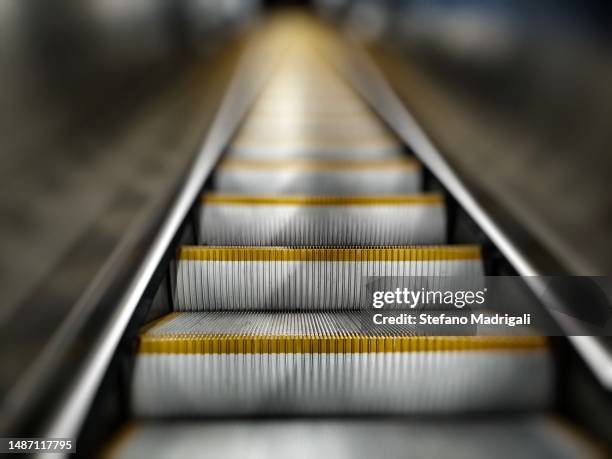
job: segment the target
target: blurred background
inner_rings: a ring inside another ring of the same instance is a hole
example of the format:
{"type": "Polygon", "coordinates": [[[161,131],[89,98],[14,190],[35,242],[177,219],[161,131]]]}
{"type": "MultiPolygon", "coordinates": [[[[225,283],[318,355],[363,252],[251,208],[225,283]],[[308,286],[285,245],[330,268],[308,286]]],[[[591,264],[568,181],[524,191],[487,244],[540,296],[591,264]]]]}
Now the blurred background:
{"type": "Polygon", "coordinates": [[[81,300],[85,292],[101,294],[91,286],[112,286],[118,293],[135,259],[142,254],[142,241],[150,237],[181,182],[236,67],[240,54],[273,8],[305,6],[339,32],[362,44],[396,91],[460,174],[493,205],[532,235],[571,273],[609,275],[612,271],[612,51],[612,4],[603,0],[568,1],[488,0],[319,0],[311,2],[269,2],[254,0],[89,0],[54,2],[31,0],[0,0],[0,251],[0,287],[2,291],[0,330],[3,367],[0,379],[4,413],[17,411],[25,396],[14,382],[31,377],[30,366],[60,327],[73,328],[64,319],[76,310],[75,321],[92,319],[81,300]]]}

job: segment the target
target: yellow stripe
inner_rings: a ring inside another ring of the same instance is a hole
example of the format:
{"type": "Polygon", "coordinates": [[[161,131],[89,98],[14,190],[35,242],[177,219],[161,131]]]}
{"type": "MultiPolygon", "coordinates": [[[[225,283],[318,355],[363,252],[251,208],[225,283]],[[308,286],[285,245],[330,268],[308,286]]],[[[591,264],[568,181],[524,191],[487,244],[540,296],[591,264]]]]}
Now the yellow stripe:
{"type": "Polygon", "coordinates": [[[420,164],[416,159],[410,158],[404,159],[372,160],[341,161],[337,160],[253,160],[226,159],[219,164],[218,169],[223,170],[276,170],[280,169],[284,170],[315,171],[344,171],[367,170],[413,170],[420,169],[420,164]]]}
{"type": "Polygon", "coordinates": [[[356,335],[338,336],[331,335],[317,336],[276,336],[254,335],[243,336],[227,335],[228,336],[188,334],[148,335],[141,336],[138,352],[144,354],[267,354],[290,353],[327,354],[419,352],[470,351],[505,351],[514,350],[519,351],[545,348],[548,343],[547,338],[538,336],[508,337],[495,337],[483,336],[471,337],[461,336],[457,337],[449,336],[374,336],[356,335]]]}
{"type": "Polygon", "coordinates": [[[178,260],[205,261],[317,261],[356,262],[386,261],[395,262],[451,260],[479,260],[481,256],[480,247],[475,245],[457,245],[455,246],[424,246],[369,248],[296,248],[274,247],[238,247],[216,246],[184,246],[179,249],[178,260]]]}
{"type": "Polygon", "coordinates": [[[375,196],[305,196],[301,195],[287,196],[263,195],[234,195],[211,193],[206,193],[202,198],[202,202],[206,204],[263,205],[287,205],[310,206],[382,206],[387,205],[391,206],[396,205],[442,205],[444,201],[443,195],[434,193],[407,195],[375,196]]]}

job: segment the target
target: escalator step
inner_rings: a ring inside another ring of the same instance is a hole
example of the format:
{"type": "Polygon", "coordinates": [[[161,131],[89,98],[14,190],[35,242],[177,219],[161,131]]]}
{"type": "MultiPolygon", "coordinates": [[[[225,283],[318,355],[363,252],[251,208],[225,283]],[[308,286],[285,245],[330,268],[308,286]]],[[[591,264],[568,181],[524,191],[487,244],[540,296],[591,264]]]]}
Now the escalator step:
{"type": "Polygon", "coordinates": [[[134,413],[144,416],[262,414],[399,413],[422,414],[542,409],[550,403],[552,379],[552,363],[546,339],[539,337],[491,337],[487,336],[437,337],[411,336],[411,329],[398,327],[391,333],[361,331],[359,312],[313,313],[203,312],[170,314],[142,332],[135,368],[132,396],[134,413]]]}
{"type": "MultiPolygon", "coordinates": [[[[280,132],[285,136],[301,136],[306,132],[314,138],[348,137],[357,135],[373,137],[387,135],[389,131],[367,107],[363,107],[359,113],[348,113],[344,116],[335,116],[330,121],[330,115],[300,116],[291,116],[275,117],[255,108],[249,117],[245,119],[239,131],[243,138],[270,137],[280,132]]],[[[346,111],[346,106],[352,104],[334,100],[334,107],[341,105],[346,111]]],[[[355,94],[347,93],[351,96],[355,98],[355,94]]]]}
{"type": "Polygon", "coordinates": [[[302,160],[252,160],[226,159],[218,166],[213,177],[212,187],[215,191],[226,193],[337,195],[368,195],[402,193],[416,193],[422,189],[422,174],[420,164],[415,160],[408,157],[399,159],[377,160],[366,159],[353,161],[323,160],[314,161],[302,160]]]}
{"type": "Polygon", "coordinates": [[[403,157],[403,146],[394,137],[388,136],[324,139],[314,139],[310,137],[300,138],[294,136],[290,138],[272,137],[266,139],[236,138],[229,147],[229,153],[232,158],[267,158],[272,159],[276,158],[315,159],[335,159],[339,160],[376,158],[381,159],[395,159],[403,157]]]}
{"type": "Polygon", "coordinates": [[[107,457],[126,459],[181,457],[214,457],[234,459],[268,458],[272,459],[330,457],[341,459],[357,459],[378,457],[389,458],[413,457],[420,458],[487,459],[493,457],[497,459],[588,458],[602,458],[604,454],[593,446],[587,439],[555,418],[547,416],[516,416],[507,418],[500,417],[423,420],[391,419],[308,419],[205,421],[192,422],[150,421],[128,425],[118,436],[107,457]]]}
{"type": "Polygon", "coordinates": [[[382,278],[402,278],[413,291],[425,287],[476,289],[484,282],[480,248],[472,245],[459,246],[423,246],[380,248],[300,248],[266,247],[183,246],[177,255],[175,294],[174,300],[175,310],[184,311],[221,310],[337,310],[358,309],[371,306],[371,294],[368,290],[368,282],[382,278]]]}
{"type": "Polygon", "coordinates": [[[200,214],[200,243],[212,245],[289,246],[381,246],[420,244],[443,244],[446,233],[444,202],[442,195],[432,194],[383,196],[378,197],[358,196],[345,197],[319,196],[232,195],[208,193],[203,196],[200,214]]]}

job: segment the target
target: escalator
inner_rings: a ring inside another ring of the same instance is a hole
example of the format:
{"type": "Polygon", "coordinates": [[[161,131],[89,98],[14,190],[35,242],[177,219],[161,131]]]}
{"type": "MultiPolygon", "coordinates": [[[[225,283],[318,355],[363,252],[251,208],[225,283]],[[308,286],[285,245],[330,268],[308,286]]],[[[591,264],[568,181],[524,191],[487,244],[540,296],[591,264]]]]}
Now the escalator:
{"type": "MultiPolygon", "coordinates": [[[[145,121],[110,124],[108,138],[120,130],[138,132],[108,163],[127,181],[142,168],[142,177],[133,178],[134,197],[120,188],[111,203],[120,209],[84,236],[64,260],[69,267],[40,285],[20,317],[30,318],[5,336],[34,336],[5,368],[17,368],[14,386],[0,414],[3,436],[75,439],[77,456],[110,458],[261,457],[592,458],[610,456],[612,409],[608,346],[595,336],[575,336],[562,332],[534,334],[519,328],[503,335],[488,325],[437,334],[412,323],[388,322],[409,303],[407,296],[387,297],[398,285],[416,292],[470,290],[483,292],[490,278],[528,278],[530,296],[553,259],[518,221],[509,217],[493,196],[472,185],[438,149],[390,85],[382,67],[352,33],[340,34],[331,20],[295,11],[256,16],[256,2],[211,4],[187,1],[161,7],[158,20],[173,31],[172,41],[181,44],[181,59],[160,61],[187,75],[162,95],[154,84],[142,93],[152,101],[139,115],[145,121]],[[210,60],[193,72],[191,58],[209,46],[210,60]],[[134,150],[142,160],[119,165],[120,153],[134,150]],[[36,310],[42,295],[63,309],[36,310]],[[221,47],[222,33],[232,23],[231,47],[221,47]],[[194,40],[209,27],[219,42],[194,40]],[[378,312],[384,326],[372,326],[373,315],[378,312]],[[206,133],[195,151],[197,131],[206,133]],[[198,83],[207,86],[206,97],[198,92],[198,83]]],[[[374,2],[356,1],[351,17],[348,2],[314,2],[347,9],[352,21],[371,18],[374,2]]],[[[458,316],[456,305],[435,303],[417,310],[452,319],[458,316]]],[[[525,292],[509,293],[503,300],[521,310],[525,292]]],[[[493,311],[473,303],[470,310],[487,318],[493,311]]],[[[105,201],[111,179],[97,185],[105,201]]],[[[136,44],[125,51],[128,62],[139,52],[136,44]]],[[[554,316],[545,319],[561,329],[554,316]]]]}
{"type": "Polygon", "coordinates": [[[468,279],[477,283],[503,266],[476,226],[461,230],[446,203],[453,198],[402,141],[385,125],[324,56],[325,36],[310,20],[293,18],[274,39],[283,41],[283,53],[206,182],[187,219],[147,315],[129,340],[133,347],[123,371],[129,414],[111,436],[104,457],[397,457],[600,457],[604,451],[556,411],[558,343],[552,338],[533,336],[420,336],[406,326],[379,331],[363,329],[360,310],[371,300],[363,296],[368,278],[395,276],[417,279],[428,277],[468,279]]]}

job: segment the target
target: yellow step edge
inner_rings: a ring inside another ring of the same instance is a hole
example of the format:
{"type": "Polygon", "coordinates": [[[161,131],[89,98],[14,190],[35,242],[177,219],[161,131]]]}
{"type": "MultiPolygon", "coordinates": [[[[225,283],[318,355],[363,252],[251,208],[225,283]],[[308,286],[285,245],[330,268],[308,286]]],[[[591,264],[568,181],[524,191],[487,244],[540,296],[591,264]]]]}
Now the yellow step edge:
{"type": "Polygon", "coordinates": [[[321,262],[325,261],[342,262],[369,262],[373,261],[384,262],[438,261],[459,260],[481,260],[481,248],[476,245],[454,245],[452,246],[422,246],[400,247],[362,248],[297,248],[275,247],[237,247],[215,246],[183,246],[179,248],[177,256],[178,260],[201,261],[310,261],[321,262]]]}
{"type": "Polygon", "coordinates": [[[278,170],[321,171],[392,170],[415,170],[420,169],[421,165],[416,159],[410,158],[404,159],[370,160],[341,161],[339,160],[256,160],[224,159],[218,166],[217,170],[278,170]]]}
{"type": "Polygon", "coordinates": [[[548,347],[548,338],[539,336],[503,337],[479,336],[475,337],[431,336],[376,336],[356,335],[338,336],[334,335],[314,336],[233,335],[185,334],[151,335],[145,334],[140,337],[138,353],[143,354],[295,354],[302,353],[317,354],[395,353],[418,352],[483,351],[521,351],[541,349],[548,347]]]}
{"type": "Polygon", "coordinates": [[[207,204],[259,205],[278,205],[321,206],[374,206],[415,205],[441,205],[445,202],[443,195],[436,193],[410,194],[402,195],[376,196],[317,196],[295,195],[286,196],[268,195],[257,195],[206,193],[201,198],[202,203],[207,204]]]}

